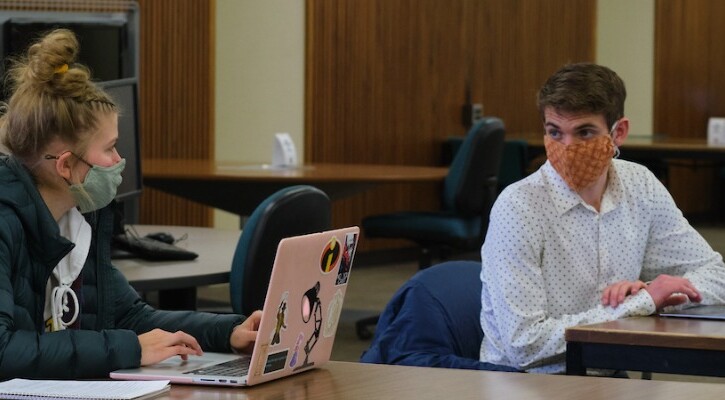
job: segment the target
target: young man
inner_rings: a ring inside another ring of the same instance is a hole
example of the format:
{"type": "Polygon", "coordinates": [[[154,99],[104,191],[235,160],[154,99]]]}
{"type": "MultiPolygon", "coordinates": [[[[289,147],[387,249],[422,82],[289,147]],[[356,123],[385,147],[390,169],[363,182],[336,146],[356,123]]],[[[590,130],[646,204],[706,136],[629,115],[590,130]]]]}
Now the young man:
{"type": "Polygon", "coordinates": [[[485,334],[479,360],[532,372],[563,373],[565,369],[565,328],[575,325],[602,322],[630,316],[649,315],[662,308],[693,302],[706,304],[725,303],[725,266],[722,259],[688,223],[665,188],[649,170],[637,164],[615,159],[629,131],[629,120],[624,117],[625,86],[616,73],[603,66],[584,63],[564,66],[546,81],[538,96],[538,106],[543,119],[545,145],[548,161],[534,174],[510,186],[500,195],[491,212],[490,224],[482,250],[482,301],[481,324],[485,334]]]}

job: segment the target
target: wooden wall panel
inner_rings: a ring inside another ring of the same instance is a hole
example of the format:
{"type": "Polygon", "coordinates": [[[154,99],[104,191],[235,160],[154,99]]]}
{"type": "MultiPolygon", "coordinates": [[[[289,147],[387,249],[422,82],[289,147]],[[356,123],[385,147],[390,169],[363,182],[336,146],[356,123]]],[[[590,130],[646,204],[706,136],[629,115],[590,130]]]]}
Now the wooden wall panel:
{"type": "MultiPolygon", "coordinates": [[[[213,35],[214,1],[208,0],[140,0],[141,29],[140,84],[142,150],[143,158],[195,158],[208,159],[214,157],[214,116],[213,35]]],[[[141,223],[201,226],[210,226],[212,217],[210,208],[145,187],[140,209],[141,223]]]]}
{"type": "MultiPolygon", "coordinates": [[[[725,15],[725,3],[718,0],[656,0],[655,40],[655,82],[654,127],[656,133],[672,137],[695,138],[706,138],[707,121],[710,116],[725,116],[725,76],[722,72],[725,68],[725,50],[720,42],[725,35],[725,26],[721,23],[725,15]]],[[[669,189],[678,205],[686,214],[697,215],[707,213],[719,205],[714,204],[714,190],[721,184],[716,177],[713,165],[701,162],[679,163],[670,168],[669,189]]]]}
{"type": "MultiPolygon", "coordinates": [[[[510,132],[530,132],[542,129],[535,103],[536,91],[546,78],[563,63],[594,60],[595,1],[563,0],[542,1],[532,0],[375,0],[359,1],[307,0],[306,136],[305,152],[307,161],[424,165],[440,165],[442,141],[449,135],[463,135],[466,129],[461,119],[462,107],[467,100],[483,104],[484,114],[502,117],[510,132]]],[[[400,210],[430,210],[439,207],[439,186],[417,184],[382,187],[334,204],[333,222],[336,226],[358,224],[365,215],[400,210]]],[[[364,249],[398,246],[400,242],[362,241],[364,249]]]]}

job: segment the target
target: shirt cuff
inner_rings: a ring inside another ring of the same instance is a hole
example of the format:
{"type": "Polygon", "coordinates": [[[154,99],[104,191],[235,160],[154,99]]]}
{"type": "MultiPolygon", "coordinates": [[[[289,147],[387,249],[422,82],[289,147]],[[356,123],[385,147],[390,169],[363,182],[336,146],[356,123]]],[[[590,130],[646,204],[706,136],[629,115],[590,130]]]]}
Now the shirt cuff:
{"type": "Polygon", "coordinates": [[[646,290],[642,289],[635,295],[629,297],[622,305],[624,307],[619,307],[622,313],[618,318],[637,316],[644,316],[653,314],[656,310],[656,306],[651,296],[646,290]]]}

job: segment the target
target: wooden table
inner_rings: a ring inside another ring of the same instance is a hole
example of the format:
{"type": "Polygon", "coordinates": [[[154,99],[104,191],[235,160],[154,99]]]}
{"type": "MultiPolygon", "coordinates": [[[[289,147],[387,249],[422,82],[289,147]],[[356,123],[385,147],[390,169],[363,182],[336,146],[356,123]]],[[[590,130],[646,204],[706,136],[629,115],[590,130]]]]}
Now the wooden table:
{"type": "Polygon", "coordinates": [[[308,184],[320,188],[333,200],[350,196],[378,185],[391,183],[442,182],[449,169],[440,167],[358,164],[311,164],[293,168],[274,168],[268,165],[217,162],[212,160],[156,159],[143,160],[143,177],[145,185],[207,205],[243,216],[249,215],[259,203],[278,190],[291,185],[308,184]]]}
{"type": "Polygon", "coordinates": [[[228,282],[234,253],[242,231],[194,227],[147,225],[131,225],[141,236],[154,232],[168,232],[178,239],[187,234],[187,238],[175,244],[200,255],[197,259],[188,261],[146,261],[138,258],[113,260],[113,264],[121,271],[135,289],[141,292],[150,291],[159,291],[159,309],[196,309],[196,288],[200,286],[228,282]]]}
{"type": "MultiPolygon", "coordinates": [[[[621,147],[621,158],[629,160],[678,159],[725,161],[725,146],[709,145],[706,139],[671,138],[661,136],[647,137],[643,136],[629,135],[621,147]]],[[[545,153],[544,142],[543,133],[512,133],[507,135],[508,140],[514,139],[525,140],[528,144],[532,158],[545,153]]]]}
{"type": "Polygon", "coordinates": [[[668,400],[722,398],[724,386],[712,383],[677,382],[529,374],[396,366],[339,362],[329,362],[321,368],[294,376],[248,388],[222,388],[176,385],[172,386],[170,393],[156,399],[199,399],[252,400],[256,399],[295,400],[315,399],[324,400],[394,399],[398,400],[443,399],[536,399],[580,400],[647,399],[668,400]]]}
{"type": "Polygon", "coordinates": [[[597,368],[694,375],[725,376],[725,321],[720,321],[649,316],[622,319],[609,322],[568,328],[565,335],[567,342],[567,374],[576,375],[584,375],[587,368],[597,368]]]}

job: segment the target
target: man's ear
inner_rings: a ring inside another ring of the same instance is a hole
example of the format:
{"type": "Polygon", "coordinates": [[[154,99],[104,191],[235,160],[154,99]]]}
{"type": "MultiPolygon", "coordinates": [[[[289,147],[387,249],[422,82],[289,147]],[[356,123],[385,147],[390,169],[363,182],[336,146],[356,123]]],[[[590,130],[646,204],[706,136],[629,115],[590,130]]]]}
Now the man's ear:
{"type": "Polygon", "coordinates": [[[55,161],[55,165],[56,171],[59,175],[67,181],[70,181],[72,176],[72,165],[74,161],[71,157],[72,157],[72,152],[66,151],[59,156],[55,161]]]}
{"type": "Polygon", "coordinates": [[[623,144],[625,140],[628,135],[629,129],[629,118],[623,117],[618,121],[614,130],[612,133],[613,139],[614,144],[619,147],[623,144]]]}

